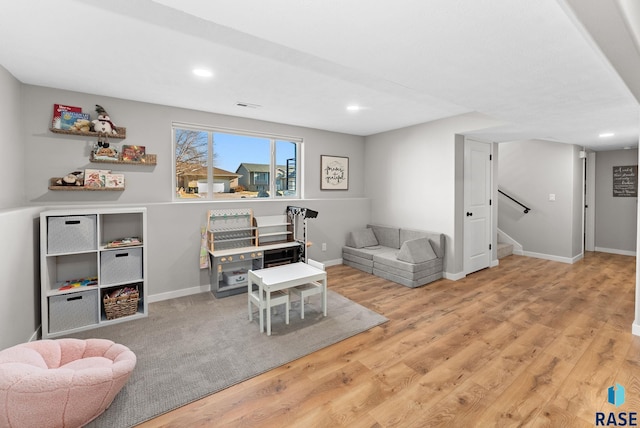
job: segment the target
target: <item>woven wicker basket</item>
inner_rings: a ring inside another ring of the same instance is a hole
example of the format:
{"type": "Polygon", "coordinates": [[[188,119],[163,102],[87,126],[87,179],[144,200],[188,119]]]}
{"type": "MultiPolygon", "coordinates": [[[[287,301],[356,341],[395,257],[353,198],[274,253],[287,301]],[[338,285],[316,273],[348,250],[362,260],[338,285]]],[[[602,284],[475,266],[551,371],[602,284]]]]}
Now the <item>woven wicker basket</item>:
{"type": "Polygon", "coordinates": [[[117,319],[118,318],[135,314],[138,308],[139,294],[138,292],[114,298],[111,298],[105,295],[103,302],[107,320],[117,319]]]}

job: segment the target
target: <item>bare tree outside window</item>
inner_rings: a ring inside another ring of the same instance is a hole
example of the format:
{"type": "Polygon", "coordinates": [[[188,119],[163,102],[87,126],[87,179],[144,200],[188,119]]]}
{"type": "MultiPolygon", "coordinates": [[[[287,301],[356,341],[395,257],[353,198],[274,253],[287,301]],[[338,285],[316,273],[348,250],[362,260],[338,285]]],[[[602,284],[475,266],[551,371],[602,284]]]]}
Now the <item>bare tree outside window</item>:
{"type": "Polygon", "coordinates": [[[197,193],[197,181],[203,177],[206,181],[207,176],[208,156],[208,133],[203,131],[199,131],[183,129],[175,129],[175,135],[176,183],[178,195],[182,197],[188,194],[197,193]]]}

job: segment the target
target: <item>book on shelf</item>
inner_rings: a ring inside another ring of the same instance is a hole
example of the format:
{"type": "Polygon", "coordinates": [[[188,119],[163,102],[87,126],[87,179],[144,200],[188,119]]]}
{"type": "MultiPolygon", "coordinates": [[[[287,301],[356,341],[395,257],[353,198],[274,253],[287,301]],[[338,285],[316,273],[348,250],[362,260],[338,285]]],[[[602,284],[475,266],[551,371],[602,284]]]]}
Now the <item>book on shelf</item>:
{"type": "Polygon", "coordinates": [[[145,146],[129,145],[123,145],[121,153],[122,153],[122,160],[132,162],[145,162],[145,158],[146,150],[145,146]]]}
{"type": "Polygon", "coordinates": [[[78,126],[76,126],[77,121],[84,121],[87,125],[91,116],[87,113],[76,112],[70,111],[61,112],[60,121],[60,129],[65,130],[71,130],[82,127],[80,122],[78,126]]]}
{"type": "Polygon", "coordinates": [[[85,169],[84,178],[84,188],[102,188],[106,187],[106,175],[110,174],[111,170],[105,170],[85,169]]]}
{"type": "Polygon", "coordinates": [[[110,188],[124,188],[125,186],[125,181],[124,174],[116,174],[108,173],[106,174],[105,175],[105,187],[110,188]]]}
{"type": "Polygon", "coordinates": [[[82,111],[81,107],[70,106],[59,104],[54,104],[53,111],[52,128],[61,129],[61,116],[62,112],[74,112],[81,113],[82,111]]]}
{"type": "Polygon", "coordinates": [[[92,153],[92,160],[101,161],[105,160],[110,161],[119,161],[119,155],[117,149],[112,146],[108,147],[97,147],[92,153]]]}
{"type": "Polygon", "coordinates": [[[110,241],[104,246],[107,248],[114,248],[139,245],[143,242],[137,237],[129,237],[127,238],[123,238],[110,241]]]}

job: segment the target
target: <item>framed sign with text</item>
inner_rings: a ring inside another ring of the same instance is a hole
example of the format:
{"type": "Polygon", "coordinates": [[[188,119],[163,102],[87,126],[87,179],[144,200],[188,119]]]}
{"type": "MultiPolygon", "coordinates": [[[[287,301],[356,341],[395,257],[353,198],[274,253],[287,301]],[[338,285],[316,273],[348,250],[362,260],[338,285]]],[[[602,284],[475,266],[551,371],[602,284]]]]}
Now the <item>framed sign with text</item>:
{"type": "Polygon", "coordinates": [[[321,155],[321,179],[320,186],[321,190],[348,190],[349,166],[349,158],[336,156],[321,155]]]}
{"type": "Polygon", "coordinates": [[[613,166],[613,197],[638,197],[638,165],[629,165],[627,166],[613,166]]]}

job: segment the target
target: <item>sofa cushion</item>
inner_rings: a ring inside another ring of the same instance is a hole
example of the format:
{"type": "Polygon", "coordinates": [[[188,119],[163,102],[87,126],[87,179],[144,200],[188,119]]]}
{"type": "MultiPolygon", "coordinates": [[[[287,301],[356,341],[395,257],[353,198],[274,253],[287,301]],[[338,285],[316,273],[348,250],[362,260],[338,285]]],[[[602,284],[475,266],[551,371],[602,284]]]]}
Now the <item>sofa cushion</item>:
{"type": "Polygon", "coordinates": [[[371,268],[373,265],[372,255],[371,254],[371,258],[367,258],[351,253],[344,251],[343,254],[343,261],[349,261],[354,263],[358,263],[360,265],[367,266],[371,268]]]}
{"type": "Polygon", "coordinates": [[[375,269],[387,271],[396,275],[411,279],[417,279],[426,276],[436,272],[441,272],[443,268],[442,259],[436,259],[426,262],[418,264],[414,264],[390,259],[385,259],[384,256],[376,258],[373,263],[373,268],[375,269]]]}
{"type": "Polygon", "coordinates": [[[356,248],[347,246],[343,246],[343,254],[349,254],[370,260],[373,260],[374,255],[379,254],[390,252],[397,252],[397,250],[386,247],[380,246],[376,246],[361,248],[356,248]]]}
{"type": "Polygon", "coordinates": [[[347,259],[343,259],[343,264],[357,269],[372,275],[373,271],[373,267],[361,264],[347,259]]]}
{"type": "Polygon", "coordinates": [[[386,226],[374,225],[366,226],[372,229],[377,239],[379,245],[396,249],[396,250],[400,248],[400,228],[386,226]]]}
{"type": "Polygon", "coordinates": [[[397,259],[403,261],[411,263],[420,263],[435,259],[437,257],[433,249],[429,239],[425,237],[406,241],[403,243],[397,255],[397,259]]]}
{"type": "Polygon", "coordinates": [[[441,233],[431,232],[422,230],[404,229],[400,229],[400,242],[403,242],[419,238],[429,238],[431,242],[432,247],[438,258],[444,258],[445,242],[445,235],[441,233]]]}
{"type": "Polygon", "coordinates": [[[378,241],[372,229],[368,228],[364,228],[349,233],[346,244],[350,247],[359,248],[369,247],[378,245],[378,241]]]}
{"type": "Polygon", "coordinates": [[[403,261],[397,259],[397,251],[393,252],[379,253],[373,255],[374,267],[381,269],[388,269],[392,268],[411,273],[418,272],[427,269],[431,269],[436,266],[443,267],[442,259],[437,258],[432,260],[420,263],[411,263],[403,261]]]}
{"type": "Polygon", "coordinates": [[[442,275],[442,271],[440,271],[431,275],[423,277],[413,280],[402,277],[394,274],[389,271],[385,270],[380,270],[373,267],[373,274],[380,277],[397,283],[403,285],[407,287],[413,288],[421,286],[427,284],[443,277],[442,275]]]}

